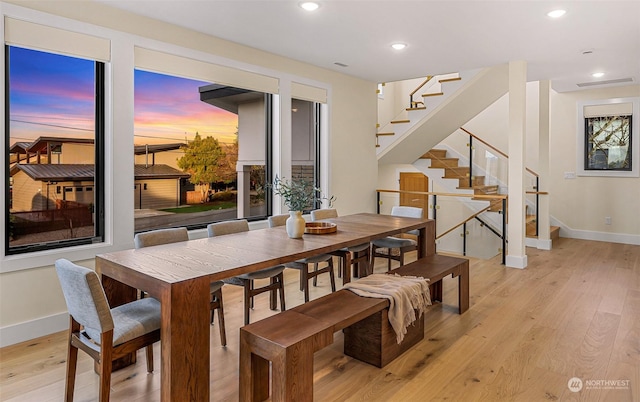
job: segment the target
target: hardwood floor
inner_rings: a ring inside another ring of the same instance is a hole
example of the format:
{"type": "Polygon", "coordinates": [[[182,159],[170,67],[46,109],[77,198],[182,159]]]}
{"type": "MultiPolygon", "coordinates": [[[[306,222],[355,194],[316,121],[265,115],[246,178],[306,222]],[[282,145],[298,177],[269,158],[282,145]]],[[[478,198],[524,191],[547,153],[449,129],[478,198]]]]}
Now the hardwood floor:
{"type": "MultiPolygon", "coordinates": [[[[426,315],[424,340],[382,370],[342,355],[342,334],[337,334],[333,345],[315,354],[314,399],[320,401],[364,400],[371,401],[424,401],[428,400],[475,401],[640,401],[640,246],[595,242],[563,238],[556,241],[552,252],[527,248],[528,267],[523,270],[504,268],[497,257],[491,260],[470,260],[470,310],[461,316],[457,314],[457,279],[444,279],[444,303],[433,306],[426,315]],[[569,390],[568,383],[573,376],[583,380],[583,389],[576,393],[569,390]],[[619,381],[614,385],[596,380],[619,381]]],[[[59,401],[63,399],[66,353],[65,332],[0,349],[0,401],[59,401]]],[[[211,327],[211,401],[235,401],[238,397],[238,329],[242,323],[242,289],[234,286],[224,286],[224,293],[228,346],[221,348],[217,326],[211,327]]],[[[143,352],[139,352],[138,365],[113,373],[111,401],[158,401],[160,384],[160,349],[156,344],[154,374],[146,374],[143,352]]],[[[92,372],[92,360],[80,352],[75,401],[91,401],[97,398],[98,376],[92,372]]],[[[287,305],[292,307],[303,302],[303,294],[298,289],[298,271],[288,270],[285,275],[287,305]]],[[[267,294],[257,298],[252,321],[274,314],[268,308],[267,294]]],[[[311,288],[311,299],[329,291],[328,278],[319,276],[318,288],[311,288]]],[[[380,260],[375,271],[384,271],[386,262],[380,260]]]]}

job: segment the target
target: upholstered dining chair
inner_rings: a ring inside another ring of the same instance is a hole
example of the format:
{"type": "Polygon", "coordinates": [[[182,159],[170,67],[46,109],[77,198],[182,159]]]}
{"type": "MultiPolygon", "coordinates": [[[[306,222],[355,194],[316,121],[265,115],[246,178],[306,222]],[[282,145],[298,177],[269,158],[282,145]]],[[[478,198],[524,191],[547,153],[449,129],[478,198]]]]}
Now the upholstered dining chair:
{"type": "MultiPolygon", "coordinates": [[[[358,277],[366,276],[371,273],[370,264],[370,244],[368,243],[358,245],[344,248],[331,253],[340,257],[339,276],[341,276],[343,270],[352,268],[350,267],[345,267],[347,258],[347,253],[351,253],[350,264],[354,269],[358,277]]],[[[338,214],[336,209],[329,208],[327,209],[319,209],[311,211],[311,217],[312,221],[316,221],[326,219],[337,218],[338,214]]]]}
{"type": "MultiPolygon", "coordinates": [[[[336,290],[333,263],[333,256],[330,254],[322,254],[292,262],[284,263],[285,267],[299,270],[300,274],[300,288],[304,293],[305,302],[309,302],[309,279],[313,278],[315,287],[317,284],[317,276],[324,273],[328,273],[330,278],[330,285],[333,293],[336,290]],[[327,263],[325,267],[319,269],[319,263],[327,263]],[[309,272],[309,266],[313,264],[314,270],[309,272]]],[[[273,227],[284,226],[290,214],[286,214],[284,215],[280,215],[270,216],[268,219],[269,227],[273,227]]]]}
{"type": "MultiPolygon", "coordinates": [[[[283,275],[284,267],[283,265],[276,266],[222,280],[226,283],[244,287],[244,324],[247,325],[250,321],[250,310],[253,306],[253,298],[257,295],[269,291],[270,293],[270,306],[271,310],[275,310],[277,306],[276,292],[279,292],[281,311],[286,311],[283,275]],[[254,288],[254,280],[270,278],[270,284],[259,288],[254,288]]],[[[212,223],[207,226],[208,236],[213,237],[249,231],[248,220],[235,220],[212,223]]]]}
{"type": "MultiPolygon", "coordinates": [[[[181,228],[159,229],[136,234],[134,238],[134,245],[136,249],[146,247],[166,244],[185,241],[189,240],[187,228],[181,228]]],[[[221,281],[215,281],[210,284],[210,292],[211,296],[210,307],[210,323],[213,324],[214,320],[214,312],[218,310],[218,319],[221,345],[226,347],[226,334],[224,316],[224,308],[222,294],[222,287],[225,283],[221,281]]]]}
{"type": "MultiPolygon", "coordinates": [[[[388,270],[391,270],[391,260],[399,261],[400,266],[404,265],[404,261],[405,253],[412,251],[417,250],[417,242],[409,238],[391,237],[392,236],[372,241],[371,258],[371,267],[375,267],[375,257],[387,258],[388,262],[388,270]],[[379,252],[378,249],[386,249],[386,253],[379,252]],[[398,250],[396,256],[394,250],[398,250]]],[[[402,206],[394,206],[390,214],[394,216],[416,218],[422,218],[423,214],[423,209],[414,207],[402,206]]],[[[418,236],[418,230],[406,232],[408,234],[418,236]]]]}
{"type": "Polygon", "coordinates": [[[78,349],[83,350],[96,361],[100,377],[99,394],[99,402],[109,402],[112,362],[146,346],[147,366],[148,373],[153,371],[153,343],[160,341],[160,324],[161,320],[160,303],[152,298],[140,299],[111,309],[97,274],[93,270],[79,266],[65,259],[59,259],[54,263],[70,316],[69,338],[65,392],[65,401],[73,402],[78,349]]]}

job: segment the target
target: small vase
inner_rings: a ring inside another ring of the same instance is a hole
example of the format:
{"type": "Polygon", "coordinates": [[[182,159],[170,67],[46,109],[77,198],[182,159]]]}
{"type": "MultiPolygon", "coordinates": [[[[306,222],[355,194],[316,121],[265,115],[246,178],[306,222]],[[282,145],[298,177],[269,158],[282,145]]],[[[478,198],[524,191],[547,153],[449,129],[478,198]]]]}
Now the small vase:
{"type": "Polygon", "coordinates": [[[287,233],[290,238],[300,238],[304,235],[305,227],[306,222],[302,216],[302,211],[289,211],[290,215],[286,222],[286,229],[287,233]]]}

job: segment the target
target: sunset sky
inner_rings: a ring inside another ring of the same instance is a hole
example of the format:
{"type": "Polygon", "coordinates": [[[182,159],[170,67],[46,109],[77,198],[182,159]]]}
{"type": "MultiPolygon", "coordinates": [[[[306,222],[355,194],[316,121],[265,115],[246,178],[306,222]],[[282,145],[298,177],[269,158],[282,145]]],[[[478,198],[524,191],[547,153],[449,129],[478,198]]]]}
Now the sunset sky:
{"type": "MultiPolygon", "coordinates": [[[[77,137],[84,138],[93,137],[93,121],[94,67],[91,61],[19,48],[10,47],[10,96],[11,144],[20,141],[30,142],[41,136],[77,137]]],[[[197,131],[202,137],[213,136],[223,142],[233,142],[237,128],[237,116],[200,101],[198,87],[209,83],[135,70],[135,112],[134,139],[135,145],[180,142],[184,142],[185,138],[191,140],[197,131]]]]}

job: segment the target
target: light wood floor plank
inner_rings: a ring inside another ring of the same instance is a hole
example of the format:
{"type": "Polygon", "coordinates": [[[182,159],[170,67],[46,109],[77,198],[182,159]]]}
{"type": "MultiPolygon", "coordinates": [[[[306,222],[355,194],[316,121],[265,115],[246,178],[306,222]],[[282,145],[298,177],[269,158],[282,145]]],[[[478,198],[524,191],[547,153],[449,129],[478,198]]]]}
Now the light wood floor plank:
{"type": "MultiPolygon", "coordinates": [[[[425,314],[425,339],[381,370],[342,354],[343,334],[336,334],[332,345],[316,353],[314,365],[314,399],[320,401],[510,401],[601,401],[640,402],[640,246],[607,243],[561,238],[551,251],[527,249],[529,266],[522,271],[501,266],[499,257],[488,260],[470,259],[470,309],[463,315],[457,315],[457,279],[444,279],[444,303],[434,305],[425,314]],[[599,388],[572,393],[566,384],[573,375],[585,380],[629,380],[630,388],[621,390],[599,388]]],[[[66,359],[65,332],[0,349],[0,401],[43,402],[62,400],[66,359]]],[[[221,348],[217,325],[210,328],[211,365],[210,376],[211,401],[236,401],[238,397],[238,332],[242,322],[242,289],[225,285],[224,293],[228,346],[221,348]]],[[[111,395],[113,401],[154,402],[160,400],[160,347],[154,347],[156,372],[147,375],[144,353],[139,352],[137,364],[113,374],[111,395]]],[[[97,396],[98,377],[93,371],[92,360],[80,352],[75,401],[94,401],[97,396]]],[[[292,307],[303,303],[303,295],[298,288],[298,270],[285,270],[287,306],[292,307]]],[[[250,316],[255,321],[278,313],[268,309],[268,295],[260,295],[250,316]]],[[[321,275],[318,287],[311,288],[311,299],[329,292],[328,279],[321,275]]],[[[380,260],[375,272],[386,272],[385,261],[380,260]]],[[[415,254],[410,254],[408,260],[415,259],[415,254]]]]}

